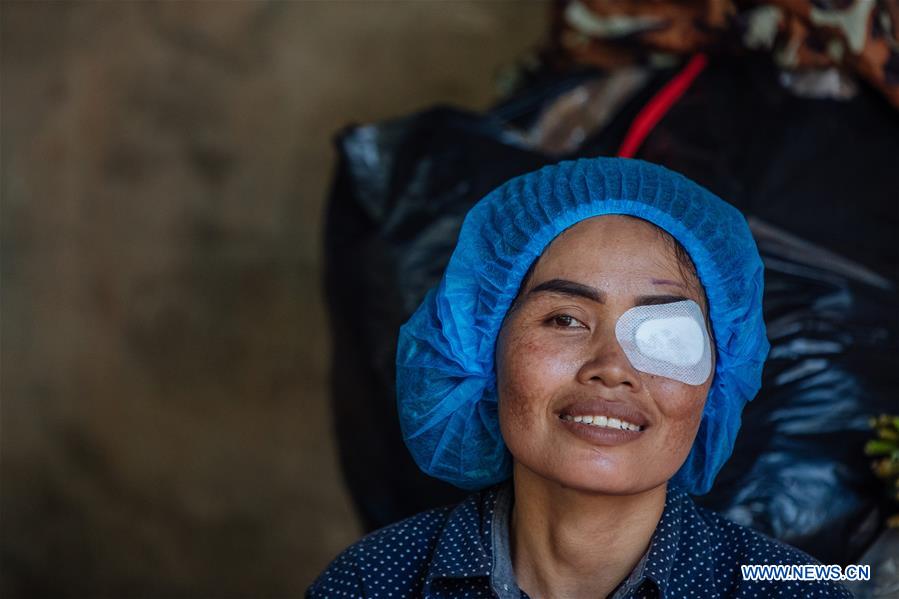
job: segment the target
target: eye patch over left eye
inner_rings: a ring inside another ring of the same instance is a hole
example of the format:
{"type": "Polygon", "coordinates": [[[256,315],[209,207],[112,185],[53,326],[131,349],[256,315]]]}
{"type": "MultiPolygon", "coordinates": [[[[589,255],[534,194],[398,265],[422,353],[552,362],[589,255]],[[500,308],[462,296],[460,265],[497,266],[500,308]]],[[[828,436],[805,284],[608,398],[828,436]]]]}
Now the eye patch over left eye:
{"type": "Polygon", "coordinates": [[[664,304],[634,307],[621,315],[616,324],[616,336],[618,341],[632,365],[638,370],[668,378],[692,385],[704,384],[711,373],[711,349],[710,340],[701,309],[697,303],[691,300],[664,304]]]}

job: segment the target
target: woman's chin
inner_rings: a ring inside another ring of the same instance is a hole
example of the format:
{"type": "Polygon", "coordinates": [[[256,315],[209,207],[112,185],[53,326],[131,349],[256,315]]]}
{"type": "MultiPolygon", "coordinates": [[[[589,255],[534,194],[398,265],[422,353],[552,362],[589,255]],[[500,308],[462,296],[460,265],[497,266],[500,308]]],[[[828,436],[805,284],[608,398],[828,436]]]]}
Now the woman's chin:
{"type": "Polygon", "coordinates": [[[568,469],[556,469],[546,473],[542,476],[563,488],[589,494],[608,495],[628,495],[639,494],[664,484],[667,480],[648,480],[629,469],[623,467],[617,468],[610,468],[608,463],[601,467],[583,467],[568,469]]]}
{"type": "Polygon", "coordinates": [[[605,476],[599,476],[587,478],[581,476],[564,479],[558,481],[561,486],[568,489],[588,494],[605,495],[632,495],[642,493],[658,485],[647,485],[638,481],[605,476]]]}

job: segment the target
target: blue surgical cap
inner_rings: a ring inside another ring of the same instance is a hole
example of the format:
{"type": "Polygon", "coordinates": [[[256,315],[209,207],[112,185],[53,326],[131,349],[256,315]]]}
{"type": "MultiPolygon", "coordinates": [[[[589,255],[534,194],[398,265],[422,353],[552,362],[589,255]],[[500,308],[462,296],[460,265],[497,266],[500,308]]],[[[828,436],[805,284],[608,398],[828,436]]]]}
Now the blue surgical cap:
{"type": "Polygon", "coordinates": [[[465,489],[479,489],[501,481],[511,475],[511,459],[499,427],[494,355],[499,329],[528,269],[556,236],[579,221],[600,215],[617,214],[634,216],[650,222],[671,234],[689,253],[706,293],[716,349],[716,368],[696,438],[686,461],[670,482],[694,494],[706,493],[732,451],[744,406],[760,388],[762,367],[769,349],[762,312],[763,265],[745,219],[738,210],[680,174],[644,161],[612,158],[593,158],[558,163],[508,181],[479,201],[466,216],[454,251],[439,284],[428,292],[415,314],[400,328],[397,361],[397,400],[403,438],[422,471],[465,489]]]}

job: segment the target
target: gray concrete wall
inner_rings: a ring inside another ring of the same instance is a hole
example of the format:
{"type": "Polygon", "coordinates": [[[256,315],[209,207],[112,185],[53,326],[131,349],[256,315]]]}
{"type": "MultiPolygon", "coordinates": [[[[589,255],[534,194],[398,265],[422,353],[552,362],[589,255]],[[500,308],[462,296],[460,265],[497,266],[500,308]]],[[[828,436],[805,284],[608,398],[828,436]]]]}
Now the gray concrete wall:
{"type": "Polygon", "coordinates": [[[322,209],[334,158],[329,139],[340,126],[399,115],[441,101],[479,109],[490,102],[496,70],[518,57],[543,35],[546,4],[520,2],[2,2],[0,113],[2,192],[0,431],[0,594],[4,597],[297,597],[317,573],[360,533],[337,471],[326,388],[330,349],[320,282],[322,209]]]}

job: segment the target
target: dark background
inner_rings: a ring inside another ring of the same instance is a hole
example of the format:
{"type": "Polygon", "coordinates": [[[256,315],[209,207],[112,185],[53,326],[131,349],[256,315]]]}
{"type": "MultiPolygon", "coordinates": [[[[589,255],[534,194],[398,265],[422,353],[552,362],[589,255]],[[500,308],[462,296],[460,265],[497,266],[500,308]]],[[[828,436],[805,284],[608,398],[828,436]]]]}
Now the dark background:
{"type": "Polygon", "coordinates": [[[361,533],[337,468],[327,390],[330,345],[321,285],[321,220],[334,158],[331,137],[343,125],[392,117],[439,102],[484,109],[495,96],[496,75],[542,38],[548,10],[542,2],[3,2],[0,6],[0,167],[2,171],[0,338],[0,596],[7,597],[297,597],[328,562],[361,533]]]}

